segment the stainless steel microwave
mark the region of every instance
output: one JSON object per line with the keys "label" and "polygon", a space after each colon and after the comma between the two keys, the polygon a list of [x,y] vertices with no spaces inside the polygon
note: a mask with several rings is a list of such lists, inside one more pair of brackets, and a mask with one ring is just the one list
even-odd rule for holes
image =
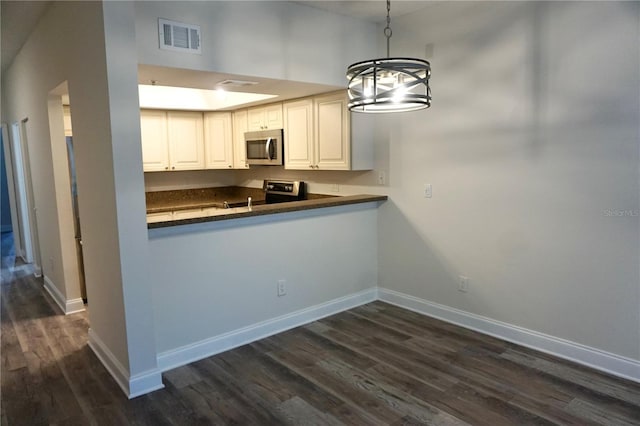
{"label": "stainless steel microwave", "polygon": [[249,165],[283,165],[283,129],[276,129],[274,130],[267,130],[247,132],[245,134],[246,160]]}

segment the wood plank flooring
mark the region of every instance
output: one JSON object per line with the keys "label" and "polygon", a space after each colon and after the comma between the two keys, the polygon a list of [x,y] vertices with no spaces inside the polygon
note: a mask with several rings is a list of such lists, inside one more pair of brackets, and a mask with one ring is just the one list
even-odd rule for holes
{"label": "wood plank flooring", "polygon": [[41,281],[29,276],[14,275],[10,282],[3,281],[1,299],[1,425],[286,425],[530,425],[562,424],[567,425],[640,425],[640,385],[379,302],[371,303],[168,372],[164,374],[165,389],[129,401],[87,346],[88,321],[85,313],[61,316],[43,290]]}

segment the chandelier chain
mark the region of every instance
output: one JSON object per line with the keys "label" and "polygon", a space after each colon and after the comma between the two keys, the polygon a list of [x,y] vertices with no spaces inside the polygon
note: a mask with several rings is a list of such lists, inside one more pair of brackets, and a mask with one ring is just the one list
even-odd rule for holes
{"label": "chandelier chain", "polygon": [[387,57],[390,57],[390,39],[392,35],[392,31],[390,25],[391,18],[390,17],[390,0],[387,0],[387,9],[386,22],[386,26],[384,29],[384,34],[386,38],[387,48]]}

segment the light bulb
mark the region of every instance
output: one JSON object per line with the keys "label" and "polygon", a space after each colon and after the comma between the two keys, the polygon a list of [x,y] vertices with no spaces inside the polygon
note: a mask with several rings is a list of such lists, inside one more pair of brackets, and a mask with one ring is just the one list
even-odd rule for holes
{"label": "light bulb", "polygon": [[220,100],[224,100],[227,98],[227,94],[225,90],[221,88],[219,88],[215,90],[216,94],[216,97]]}

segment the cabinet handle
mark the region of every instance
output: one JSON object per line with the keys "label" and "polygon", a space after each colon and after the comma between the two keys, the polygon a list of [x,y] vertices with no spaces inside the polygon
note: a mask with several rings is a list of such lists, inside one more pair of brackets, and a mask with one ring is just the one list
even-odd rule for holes
{"label": "cabinet handle", "polygon": [[228,168],[232,168],[232,165],[228,165]]}
{"label": "cabinet handle", "polygon": [[313,165],[309,165],[309,167],[313,169],[315,167]]}
{"label": "cabinet handle", "polygon": [[172,170],[175,170],[175,166],[172,166]]}
{"label": "cabinet handle", "polygon": [[165,170],[168,170],[170,168],[167,166],[166,165]]}

